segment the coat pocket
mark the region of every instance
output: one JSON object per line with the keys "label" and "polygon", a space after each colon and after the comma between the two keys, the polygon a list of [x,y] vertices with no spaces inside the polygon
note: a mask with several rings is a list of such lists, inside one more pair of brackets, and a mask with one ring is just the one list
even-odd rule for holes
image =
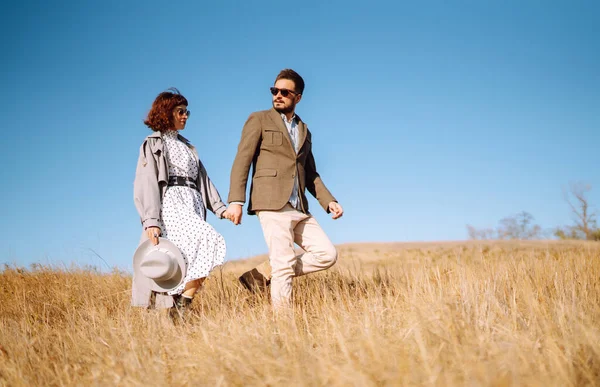
{"label": "coat pocket", "polygon": [[268,146],[281,146],[283,143],[283,134],[279,131],[277,131],[265,130],[265,132],[263,140],[264,144]]}
{"label": "coat pocket", "polygon": [[275,169],[260,169],[258,170],[257,170],[254,176],[254,178],[265,177],[276,177],[277,175],[277,170]]}

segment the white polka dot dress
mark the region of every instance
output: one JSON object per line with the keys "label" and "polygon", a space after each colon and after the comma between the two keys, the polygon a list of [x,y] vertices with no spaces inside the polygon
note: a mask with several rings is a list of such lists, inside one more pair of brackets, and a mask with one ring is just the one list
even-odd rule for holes
{"label": "white polka dot dress", "polygon": [[[187,266],[186,276],[183,283],[177,288],[169,292],[170,295],[179,294],[183,292],[186,283],[201,278],[207,277],[216,266],[223,264],[226,251],[225,239],[210,225],[203,218],[203,203],[201,195],[196,189],[184,186],[168,186],[163,199],[161,212],[163,236],[175,244],[181,251]],[[169,176],[183,176],[197,180],[199,163],[195,154],[186,144],[178,139],[176,131],[165,131],[162,135],[165,145]]]}

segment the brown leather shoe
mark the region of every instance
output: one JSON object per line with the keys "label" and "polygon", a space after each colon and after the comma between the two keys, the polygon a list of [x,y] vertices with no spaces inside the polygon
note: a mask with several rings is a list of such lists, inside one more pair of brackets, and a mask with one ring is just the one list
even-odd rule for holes
{"label": "brown leather shoe", "polygon": [[248,290],[253,293],[262,293],[266,292],[270,284],[270,279],[268,279],[264,276],[255,268],[242,274],[239,278],[240,283]]}

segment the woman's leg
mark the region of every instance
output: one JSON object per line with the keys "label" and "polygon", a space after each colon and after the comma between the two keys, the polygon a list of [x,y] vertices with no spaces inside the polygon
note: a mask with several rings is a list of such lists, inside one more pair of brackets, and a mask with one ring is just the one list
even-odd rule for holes
{"label": "woman's leg", "polygon": [[201,287],[206,277],[203,277],[186,283],[183,293],[180,295],[173,295],[174,306],[171,308],[170,315],[172,319],[176,322],[185,320],[189,312],[189,309],[192,302],[194,296]]}
{"label": "woman's leg", "polygon": [[194,297],[197,291],[201,288],[204,281],[206,277],[204,277],[186,283],[184,290],[182,294],[184,296],[190,298]]}

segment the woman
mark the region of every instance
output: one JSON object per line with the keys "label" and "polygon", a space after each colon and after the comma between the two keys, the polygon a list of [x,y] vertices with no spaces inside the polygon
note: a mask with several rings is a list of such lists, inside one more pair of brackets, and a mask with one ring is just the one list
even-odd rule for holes
{"label": "woman", "polygon": [[190,113],[187,99],[174,88],[159,94],[155,99],[144,123],[155,132],[146,137],[141,147],[134,184],[134,201],[144,229],[141,242],[151,238],[153,245],[159,244],[159,235],[173,242],[180,250],[184,258],[187,270],[183,283],[167,293],[157,294],[150,290],[142,278],[133,277],[132,296],[132,305],[161,308],[170,307],[172,318],[183,318],[196,293],[213,268],[223,263],[226,250],[225,239],[206,222],[206,209],[210,210],[219,218],[223,219],[226,207],[199,159],[196,150],[179,132],[184,129]]}

